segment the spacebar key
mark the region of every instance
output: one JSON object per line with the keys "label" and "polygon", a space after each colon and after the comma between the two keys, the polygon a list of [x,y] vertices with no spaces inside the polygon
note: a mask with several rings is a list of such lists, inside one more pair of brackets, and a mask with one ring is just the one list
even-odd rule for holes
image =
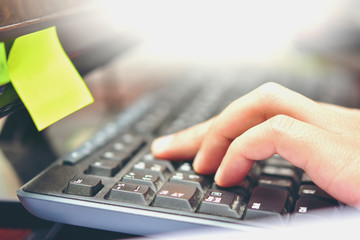
{"label": "spacebar key", "polygon": [[252,219],[266,217],[280,217],[288,212],[289,196],[288,192],[284,190],[270,188],[258,186],[253,191],[247,206],[246,212],[245,219]]}

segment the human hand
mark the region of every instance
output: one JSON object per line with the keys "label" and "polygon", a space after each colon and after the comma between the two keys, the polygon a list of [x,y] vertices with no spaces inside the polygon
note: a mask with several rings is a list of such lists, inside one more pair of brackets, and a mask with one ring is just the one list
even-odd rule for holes
{"label": "human hand", "polygon": [[350,205],[360,208],[360,111],[313,101],[293,91],[274,83],[266,83],[248,94],[233,102],[220,114],[205,122],[174,134],[156,139],[152,145],[152,150],[155,157],[172,160],[186,160],[195,158],[193,164],[194,170],[201,174],[211,174],[216,172],[215,181],[220,186],[227,187],[239,183],[246,175],[255,161],[265,159],[277,154],[305,171],[314,183],[338,200]]}

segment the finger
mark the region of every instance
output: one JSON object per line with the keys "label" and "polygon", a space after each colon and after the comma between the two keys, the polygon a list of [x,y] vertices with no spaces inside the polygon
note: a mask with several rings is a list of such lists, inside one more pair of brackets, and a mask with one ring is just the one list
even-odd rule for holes
{"label": "finger", "polygon": [[193,159],[199,149],[204,137],[210,126],[213,120],[213,119],[208,120],[208,121],[201,123],[189,128],[176,133],[158,138],[153,141],[151,148],[153,153],[155,157],[164,159],[179,160],[186,160]]}
{"label": "finger", "polygon": [[341,132],[342,127],[345,123],[337,120],[335,112],[299,94],[274,83],[267,83],[250,93],[240,98],[228,106],[214,121],[204,139],[204,141],[194,161],[194,169],[198,172],[204,174],[210,174],[216,171],[231,141],[250,128],[263,122],[270,118],[279,114],[290,116],[301,121],[306,122],[335,133]]}
{"label": "finger", "polygon": [[345,117],[349,117],[355,120],[359,120],[360,118],[360,110],[358,109],[353,108],[349,108],[342,106],[326,103],[320,102],[318,103],[336,112],[345,116]]}
{"label": "finger", "polygon": [[[307,171],[309,167],[307,159],[319,158],[316,155],[323,146],[325,140],[330,138],[330,133],[314,126],[284,115],[278,115],[250,129],[234,140],[229,147],[216,174],[216,180],[219,185],[230,185],[235,183],[242,179],[247,173],[253,161],[266,159],[276,154],[278,154],[289,161],[296,166],[301,168]],[[314,165],[310,165],[310,171],[314,171]],[[315,171],[318,169],[316,166]]]}
{"label": "finger", "polygon": [[266,159],[276,153],[283,157],[296,166],[302,168],[317,185],[326,191],[335,198],[346,203],[353,204],[359,203],[360,199],[360,193],[358,189],[360,181],[353,181],[359,173],[350,169],[354,169],[347,166],[347,156],[343,154],[348,151],[339,150],[339,143],[337,135],[326,131],[320,128],[284,115],[278,115],[250,129],[232,142],[216,174],[215,180],[219,186],[231,186],[242,180],[246,175],[254,160]]}

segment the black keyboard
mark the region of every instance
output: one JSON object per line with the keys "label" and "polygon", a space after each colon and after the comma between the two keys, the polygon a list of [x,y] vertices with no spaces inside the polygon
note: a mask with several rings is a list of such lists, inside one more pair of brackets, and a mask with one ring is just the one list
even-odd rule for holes
{"label": "black keyboard", "polygon": [[[263,75],[246,72],[235,76],[221,76],[221,79],[195,74],[184,77],[179,81],[173,81],[159,90],[150,93],[138,100],[101,129],[91,138],[66,156],[62,157],[36,177],[18,190],[18,196],[24,206],[34,215],[51,221],[139,235],[158,233],[204,226],[212,226],[236,229],[245,229],[261,226],[264,219],[271,217],[271,222],[287,222],[307,216],[317,216],[317,209],[328,208],[328,212],[340,211],[344,206],[315,185],[305,173],[277,155],[263,161],[257,162],[244,180],[236,186],[229,188],[222,188],[213,183],[213,176],[200,175],[193,171],[191,162],[172,162],[154,158],[150,151],[150,145],[154,137],[175,132],[203,121],[217,114],[230,102],[267,81],[290,79],[281,83],[318,100],[323,96],[329,97],[329,94],[320,94],[316,89],[323,93],[335,86],[326,78],[320,85],[319,76],[315,79],[299,77],[297,82],[294,76],[282,75],[272,79],[270,74]],[[332,102],[351,106],[353,99],[344,99],[343,94],[332,91]],[[344,78],[338,82],[344,84]]]}

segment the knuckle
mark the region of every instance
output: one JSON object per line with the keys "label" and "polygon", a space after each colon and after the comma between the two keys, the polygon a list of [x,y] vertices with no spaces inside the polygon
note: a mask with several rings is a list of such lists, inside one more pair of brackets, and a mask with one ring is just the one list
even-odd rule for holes
{"label": "knuckle", "polygon": [[254,93],[258,100],[261,104],[275,104],[282,101],[283,95],[287,95],[284,93],[285,89],[285,88],[279,84],[272,82],[267,82],[262,85],[255,90]]}
{"label": "knuckle", "polygon": [[273,82],[268,82],[263,84],[256,90],[261,93],[265,95],[273,95],[278,93],[284,89],[285,88],[281,85],[277,83]]}
{"label": "knuckle", "polygon": [[288,116],[279,114],[273,117],[268,120],[270,130],[275,134],[277,135],[280,134],[284,134],[289,132],[293,126],[294,124],[294,119]]}

